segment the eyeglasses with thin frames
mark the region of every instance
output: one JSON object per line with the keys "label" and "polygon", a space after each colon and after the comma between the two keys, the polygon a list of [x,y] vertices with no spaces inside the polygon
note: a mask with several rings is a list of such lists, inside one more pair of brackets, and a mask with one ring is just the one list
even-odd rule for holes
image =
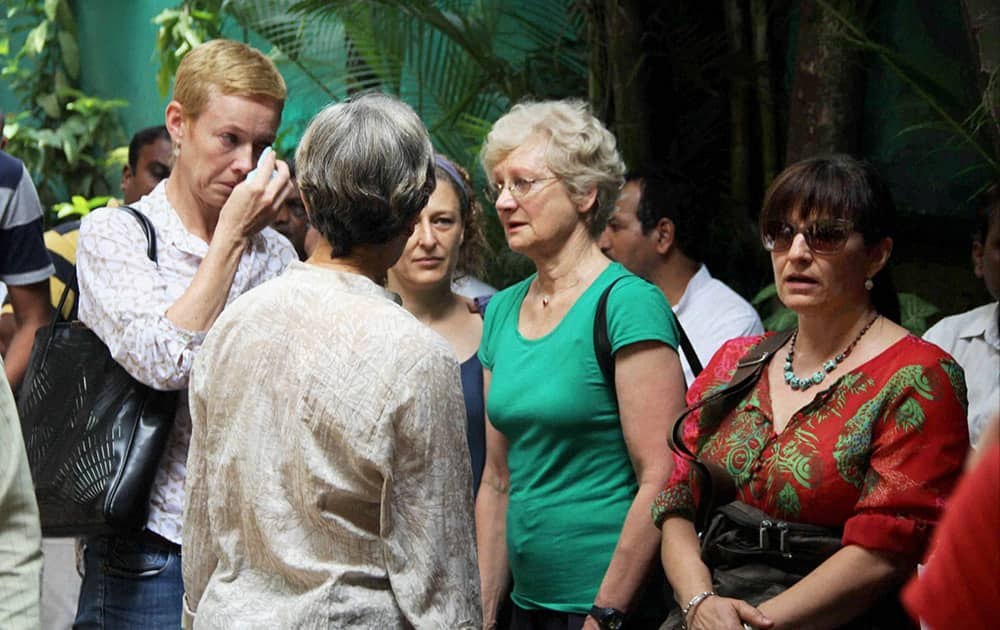
{"label": "eyeglasses with thin frames", "polygon": [[505,184],[490,184],[485,187],[483,191],[484,195],[490,203],[495,205],[505,188],[509,191],[513,198],[519,202],[536,190],[540,190],[540,188],[534,188],[536,183],[559,179],[556,175],[551,177],[533,178],[515,178],[511,181]]}
{"label": "eyeglasses with thin frames", "polygon": [[762,244],[767,251],[782,252],[790,249],[797,234],[802,234],[809,248],[815,253],[826,254],[840,252],[855,229],[853,223],[846,219],[832,218],[830,219],[820,219],[803,226],[796,226],[784,221],[773,221],[766,224],[763,228],[761,234]]}

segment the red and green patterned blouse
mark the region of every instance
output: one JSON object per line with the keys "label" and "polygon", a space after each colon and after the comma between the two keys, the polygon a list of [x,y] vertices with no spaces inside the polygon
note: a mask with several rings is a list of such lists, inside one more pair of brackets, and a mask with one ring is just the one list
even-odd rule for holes
{"label": "red and green patterned blouse", "polygon": [[[736,481],[739,499],[783,520],[844,528],[842,544],[855,544],[868,549],[902,553],[921,553],[959,476],[969,446],[966,419],[966,392],[963,372],[956,362],[939,348],[911,335],[900,340],[876,357],[844,375],[793,415],[782,434],[774,433],[767,370],[743,400],[713,429],[703,426],[700,412],[693,413],[685,420],[684,441],[703,461],[713,461],[724,467]],[[761,337],[747,337],[727,341],[692,385],[687,397],[689,404],[727,385],[743,355],[760,341]],[[672,514],[693,519],[694,504],[689,463],[675,455],[675,469],[665,489],[658,496],[651,511],[658,527]]]}

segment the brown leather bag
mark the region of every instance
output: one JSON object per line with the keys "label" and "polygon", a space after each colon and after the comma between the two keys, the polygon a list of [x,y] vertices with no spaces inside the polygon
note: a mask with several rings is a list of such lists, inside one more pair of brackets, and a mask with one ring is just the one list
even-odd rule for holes
{"label": "brown leather bag", "polygon": [[685,419],[694,411],[701,409],[702,424],[716,425],[750,390],[758,380],[769,360],[790,338],[793,331],[787,330],[765,337],[740,360],[731,380],[725,387],[703,398],[685,409],[675,421],[668,443],[673,452],[690,463],[698,481],[700,496],[696,510],[695,524],[697,532],[703,532],[707,526],[709,518],[714,508],[729,503],[736,498],[735,484],[727,472],[716,464],[709,462],[701,462],[682,440]]}

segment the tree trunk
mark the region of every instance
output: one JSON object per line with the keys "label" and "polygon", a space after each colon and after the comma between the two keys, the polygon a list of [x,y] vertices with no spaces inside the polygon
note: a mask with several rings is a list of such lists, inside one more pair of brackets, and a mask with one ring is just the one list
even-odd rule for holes
{"label": "tree trunk", "polygon": [[[748,202],[749,192],[748,188],[749,174],[749,107],[748,90],[742,79],[738,77],[729,80],[730,128],[730,196],[739,205],[744,205]],[[724,16],[729,51],[733,58],[737,58],[745,52],[744,37],[744,28],[745,22],[740,0],[724,0]]]}
{"label": "tree trunk", "polygon": [[760,136],[761,176],[762,183],[761,190],[766,190],[775,175],[778,160],[777,135],[769,53],[768,48],[768,9],[766,0],[751,0],[750,7],[754,58],[756,69],[756,95],[759,114]]}
{"label": "tree trunk", "polygon": [[864,72],[861,54],[838,40],[839,26],[835,18],[827,13],[813,0],[802,0],[800,4],[796,64],[790,100],[786,161],[791,163],[816,155],[835,152],[856,153],[860,143],[860,121],[863,104]]}
{"label": "tree trunk", "polygon": [[609,96],[607,62],[607,47],[604,36],[605,30],[605,22],[603,0],[577,0],[577,5],[586,17],[587,40],[589,52],[588,67],[588,99],[596,116],[602,120],[608,120],[612,109]]}
{"label": "tree trunk", "polygon": [[990,133],[996,156],[1000,160],[1000,38],[997,34],[1000,30],[1000,0],[962,0],[963,15],[976,67],[977,84],[991,118]]}
{"label": "tree trunk", "polygon": [[613,106],[613,117],[612,128],[617,137],[620,152],[627,165],[633,169],[648,165],[652,159],[652,142],[650,105],[645,93],[646,83],[643,79],[646,75],[645,56],[642,49],[643,29],[639,0],[604,0],[605,33],[607,45],[607,79],[610,87]]}

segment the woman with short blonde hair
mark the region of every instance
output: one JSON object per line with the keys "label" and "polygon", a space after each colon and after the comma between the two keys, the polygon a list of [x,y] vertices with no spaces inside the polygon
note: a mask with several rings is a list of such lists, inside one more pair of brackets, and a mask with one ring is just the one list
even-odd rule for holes
{"label": "woman with short blonde hair", "polygon": [[156,261],[147,256],[147,238],[135,217],[120,208],[100,208],[83,219],[78,244],[79,316],[109,348],[112,357],[137,380],[157,390],[180,391],[174,423],[150,490],[148,519],[144,530],[87,538],[84,556],[85,571],[74,628],[177,628],[181,623],[183,584],[180,570],[187,453],[192,428],[187,398],[188,376],[205,334],[225,307],[240,294],[279,274],[296,255],[289,242],[269,227],[291,189],[287,166],[268,148],[275,141],[285,97],[285,84],[273,63],[258,51],[236,41],[214,40],[196,47],[183,58],[176,76],[174,97],[166,106],[165,121],[176,155],[170,176],[132,206],[149,220],[155,231]]}

